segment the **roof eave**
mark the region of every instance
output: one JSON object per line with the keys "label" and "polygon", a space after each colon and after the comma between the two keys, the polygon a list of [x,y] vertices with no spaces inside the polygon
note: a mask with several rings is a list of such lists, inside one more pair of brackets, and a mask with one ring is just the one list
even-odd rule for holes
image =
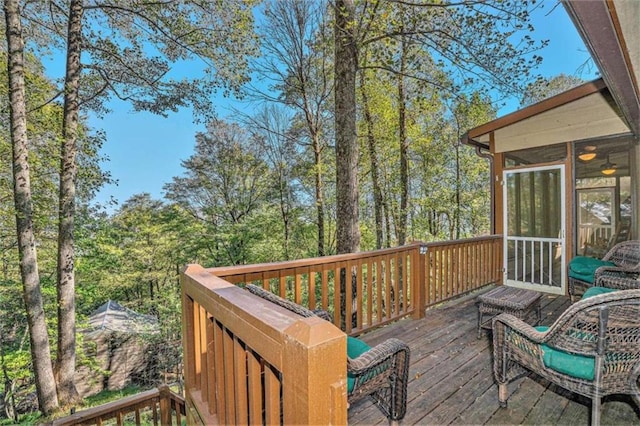
{"label": "roof eave", "polygon": [[476,145],[480,144],[486,147],[486,144],[476,139],[479,137],[526,119],[581,98],[606,89],[606,85],[602,79],[598,79],[579,86],[537,103],[516,111],[472,129],[465,134],[467,141],[462,143]]}
{"label": "roof eave", "polygon": [[617,15],[625,11],[617,11],[615,2],[603,0],[592,1],[570,0],[563,0],[563,5],[584,41],[592,57],[596,63],[604,79],[628,126],[636,135],[640,135],[640,91],[637,80],[640,70],[634,70],[627,50],[634,47],[626,45],[625,37]]}

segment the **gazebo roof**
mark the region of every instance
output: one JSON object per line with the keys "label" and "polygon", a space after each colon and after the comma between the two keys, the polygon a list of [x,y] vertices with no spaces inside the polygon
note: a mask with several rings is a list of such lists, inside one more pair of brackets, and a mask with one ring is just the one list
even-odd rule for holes
{"label": "gazebo roof", "polygon": [[89,319],[89,327],[92,332],[107,330],[112,331],[128,333],[156,333],[158,330],[158,321],[155,317],[138,313],[121,305],[115,301],[109,300],[94,311]]}

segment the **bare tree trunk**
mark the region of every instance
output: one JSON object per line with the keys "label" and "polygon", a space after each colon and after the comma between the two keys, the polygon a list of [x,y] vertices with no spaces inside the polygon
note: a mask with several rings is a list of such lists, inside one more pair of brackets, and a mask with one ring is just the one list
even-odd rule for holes
{"label": "bare tree trunk", "polygon": [[[400,158],[400,186],[401,184],[398,228],[398,245],[402,246],[406,243],[407,226],[409,182],[408,175],[408,142],[406,134],[406,100],[404,86],[404,75],[406,66],[406,39],[402,35],[400,46],[400,69],[398,75],[398,107]],[[399,30],[403,31],[403,25]]]}
{"label": "bare tree trunk", "polygon": [[313,135],[313,141],[315,176],[315,195],[317,218],[318,256],[325,256],[325,221],[323,180],[321,158],[322,150],[322,146],[319,135],[317,133]]}
{"label": "bare tree trunk", "polygon": [[33,228],[33,213],[28,155],[27,123],[25,89],[24,60],[24,48],[18,0],[5,0],[4,7],[6,23],[6,36],[8,51],[8,65],[11,135],[13,154],[14,199],[16,212],[16,221],[21,275],[23,283],[23,294],[25,305],[30,339],[31,353],[38,401],[41,412],[46,416],[58,407],[58,401],[51,359],[47,328],[40,285],[36,246]]}
{"label": "bare tree trunk", "polygon": [[58,268],[58,341],[56,365],[56,377],[60,402],[64,404],[75,402],[79,397],[74,381],[76,355],[75,292],[74,262],[75,258],[74,241],[75,198],[76,192],[76,160],[79,106],[78,99],[81,68],[80,57],[82,49],[82,21],[83,9],[82,0],[71,0],[68,25],[63,130],[63,140],[61,150],[59,198]]}
{"label": "bare tree trunk", "polygon": [[384,197],[382,202],[383,208],[383,215],[384,219],[385,229],[386,240],[383,247],[387,247],[387,248],[391,246],[391,215],[390,210],[391,210],[389,206],[388,197]]}
{"label": "bare tree trunk", "polygon": [[456,182],[455,203],[456,207],[454,212],[455,234],[452,238],[456,240],[460,239],[461,229],[461,175],[460,152],[460,147],[459,138],[455,141],[456,165]]}
{"label": "bare tree trunk", "polygon": [[336,171],[336,225],[337,253],[353,253],[359,250],[360,237],[359,228],[358,182],[358,165],[359,153],[356,128],[356,75],[358,66],[356,38],[354,33],[355,29],[355,5],[353,0],[336,0],[335,38],[335,107]]}
{"label": "bare tree trunk", "polygon": [[374,125],[370,109],[365,80],[364,71],[360,71],[360,87],[363,105],[363,110],[365,121],[367,128],[367,144],[369,153],[374,204],[375,231],[376,235],[376,248],[379,249],[383,248],[383,234],[382,191],[380,185],[377,153],[376,148],[376,142],[373,129]]}

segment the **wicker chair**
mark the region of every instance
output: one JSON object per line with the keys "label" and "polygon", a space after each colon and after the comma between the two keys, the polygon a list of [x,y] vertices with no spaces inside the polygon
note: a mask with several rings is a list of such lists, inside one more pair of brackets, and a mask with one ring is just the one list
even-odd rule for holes
{"label": "wicker chair", "polygon": [[[352,383],[351,388],[348,392],[348,401],[350,405],[363,398],[370,397],[391,423],[401,422],[406,413],[407,389],[410,352],[408,346],[403,342],[395,338],[391,338],[371,348],[357,339],[349,338],[351,342],[356,340],[365,351],[356,358],[347,358],[347,372]],[[313,311],[278,296],[258,286],[249,283],[246,287],[251,293],[304,317],[317,316],[332,322],[330,314],[322,310]]]}
{"label": "wicker chair", "polygon": [[608,264],[601,266],[595,264],[596,268],[593,274],[593,280],[590,281],[584,278],[579,278],[571,272],[572,263],[587,258],[581,257],[574,258],[569,265],[569,284],[568,289],[571,302],[574,302],[577,295],[582,293],[588,288],[594,285],[601,276],[606,275],[627,278],[637,278],[640,274],[640,241],[636,240],[632,240],[619,243],[612,247],[601,260],[604,262],[609,262],[614,265]]}
{"label": "wicker chair", "polygon": [[637,278],[632,278],[624,276],[609,275],[603,274],[599,275],[595,282],[595,286],[621,290],[640,289],[640,280]]}
{"label": "wicker chair", "polygon": [[494,376],[497,381],[500,405],[506,407],[508,397],[507,383],[531,371],[566,389],[592,399],[591,423],[597,425],[600,421],[601,397],[613,394],[629,394],[640,406],[640,290],[625,290],[604,294],[581,300],[571,306],[549,327],[533,327],[509,314],[501,314],[493,319]]}

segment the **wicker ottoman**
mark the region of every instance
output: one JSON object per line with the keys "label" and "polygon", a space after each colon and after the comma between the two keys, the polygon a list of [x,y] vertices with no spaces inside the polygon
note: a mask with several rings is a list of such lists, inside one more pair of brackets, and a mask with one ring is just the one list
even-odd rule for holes
{"label": "wicker ottoman", "polygon": [[486,314],[492,317],[501,313],[509,313],[525,321],[530,317],[532,313],[535,313],[535,321],[533,325],[537,325],[541,319],[540,303],[541,294],[534,291],[506,286],[500,286],[490,291],[477,297],[478,313],[478,339],[482,338],[482,328],[491,329],[491,320],[483,320],[483,316]]}

